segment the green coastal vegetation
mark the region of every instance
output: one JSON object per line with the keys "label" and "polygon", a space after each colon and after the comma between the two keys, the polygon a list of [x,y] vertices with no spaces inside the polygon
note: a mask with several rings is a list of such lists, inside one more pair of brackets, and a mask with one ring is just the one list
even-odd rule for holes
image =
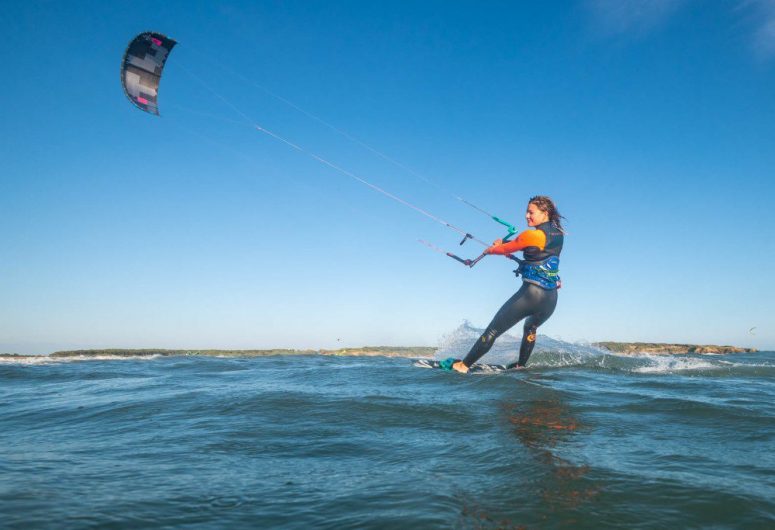
{"label": "green coastal vegetation", "polygon": [[[29,358],[118,357],[184,356],[235,357],[253,357],[291,355],[363,356],[372,356],[414,358],[424,358],[433,357],[438,348],[421,346],[414,347],[392,346],[365,346],[356,348],[346,348],[329,350],[297,349],[235,350],[204,349],[200,350],[192,349],[94,349],[59,351],[46,355],[24,355],[8,353],[0,353],[0,358],[19,357]],[[731,346],[628,342],[599,342],[592,345],[614,353],[626,355],[639,354],[677,355],[684,354],[723,354],[756,352],[756,349]]]}
{"label": "green coastal vegetation", "polygon": [[203,350],[179,349],[88,349],[82,350],[57,351],[47,355],[28,355],[8,353],[0,353],[0,358],[14,357],[35,358],[43,357],[48,358],[100,357],[140,357],[163,356],[215,356],[248,357],[288,355],[316,355],[322,352],[315,350],[277,349],[261,350],[225,350],[209,349]]}
{"label": "green coastal vegetation", "polygon": [[404,357],[412,358],[431,357],[434,355],[438,348],[432,347],[400,347],[378,346],[374,347],[348,348],[333,350],[320,350],[320,354],[324,355],[345,356],[373,356]]}
{"label": "green coastal vegetation", "polygon": [[437,349],[432,347],[409,347],[376,346],[372,347],[346,348],[333,350],[291,349],[243,350],[224,350],[212,349],[202,350],[138,349],[70,350],[54,352],[49,356],[54,357],[105,356],[198,356],[249,357],[289,355],[321,355],[344,356],[377,356],[400,357],[425,357],[432,356]]}
{"label": "green coastal vegetation", "polygon": [[135,356],[139,357],[152,356],[221,356],[244,357],[272,356],[285,355],[307,355],[318,354],[317,350],[274,349],[262,350],[230,350],[208,349],[197,350],[193,349],[91,349],[87,350],[56,351],[49,356],[58,358],[89,356]]}

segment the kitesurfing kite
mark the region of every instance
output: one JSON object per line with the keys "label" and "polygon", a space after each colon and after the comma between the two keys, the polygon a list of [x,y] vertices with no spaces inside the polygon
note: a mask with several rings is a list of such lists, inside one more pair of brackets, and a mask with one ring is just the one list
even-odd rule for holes
{"label": "kitesurfing kite", "polygon": [[158,33],[152,32],[145,32],[136,36],[129,44],[123,58],[121,68],[121,80],[124,91],[128,99],[136,106],[144,111],[158,116],[158,89],[165,62],[176,41]]}

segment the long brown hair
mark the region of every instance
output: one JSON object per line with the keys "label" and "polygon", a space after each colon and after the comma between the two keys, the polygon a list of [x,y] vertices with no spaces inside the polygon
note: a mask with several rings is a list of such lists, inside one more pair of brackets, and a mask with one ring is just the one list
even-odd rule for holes
{"label": "long brown hair", "polygon": [[561,215],[553,201],[550,197],[538,195],[539,196],[534,196],[529,199],[529,204],[534,204],[542,211],[547,213],[551,222],[562,232],[565,233],[565,231],[561,224],[561,220],[566,218]]}

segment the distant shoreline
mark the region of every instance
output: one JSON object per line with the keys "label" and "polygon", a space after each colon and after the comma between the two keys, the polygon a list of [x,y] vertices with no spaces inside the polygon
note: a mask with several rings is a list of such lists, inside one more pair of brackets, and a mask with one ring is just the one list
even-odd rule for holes
{"label": "distant shoreline", "polygon": [[[206,349],[202,350],[190,349],[97,349],[58,351],[47,355],[29,355],[6,353],[0,354],[0,358],[16,357],[31,358],[111,357],[189,356],[234,357],[252,357],[298,355],[357,356],[372,356],[414,358],[432,358],[438,349],[434,347],[422,347],[367,346],[355,348],[346,348],[331,350],[322,349],[318,350],[308,349],[226,350]],[[709,354],[752,353],[759,352],[755,349],[731,346],[625,342],[597,342],[592,345],[616,354],[629,355],[645,354],[660,355]]]}
{"label": "distant shoreline", "polygon": [[660,355],[707,354],[754,353],[759,351],[753,348],[744,348],[732,346],[704,345],[657,343],[625,342],[597,342],[592,345],[619,354],[629,355],[643,353]]}

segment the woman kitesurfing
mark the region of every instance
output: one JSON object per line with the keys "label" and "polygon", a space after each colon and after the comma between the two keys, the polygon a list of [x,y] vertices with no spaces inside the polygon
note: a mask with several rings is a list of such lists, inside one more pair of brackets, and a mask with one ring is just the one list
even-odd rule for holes
{"label": "woman kitesurfing", "polygon": [[[434,366],[465,373],[479,359],[488,352],[497,338],[520,321],[526,318],[519,359],[506,368],[525,367],[535,344],[537,328],[549,318],[555,309],[560,282],[558,274],[559,258],[563,243],[562,217],[551,198],[537,195],[529,200],[526,216],[528,226],[534,229],[521,232],[515,240],[507,240],[518,232],[514,226],[440,186],[435,185],[465,204],[508,228],[509,234],[502,240],[498,240],[491,246],[459,227],[396,195],[344,168],[255,123],[243,112],[205,84],[207,89],[238,113],[252,128],[273,138],[385,196],[464,236],[460,245],[471,239],[487,249],[476,259],[464,259],[421,240],[421,242],[471,268],[487,255],[497,254],[506,256],[521,263],[516,272],[523,280],[522,287],[503,305],[485,331],[463,360],[448,358]],[[176,41],[157,32],[145,32],[136,36],[129,44],[122,60],[121,79],[126,96],[140,110],[158,116],[158,88],[165,62]],[[328,126],[377,155],[429,183],[433,182],[373,148],[334,127]],[[523,250],[524,259],[518,259],[510,254]],[[302,111],[309,116],[328,125],[317,117]]]}
{"label": "woman kitesurfing", "polygon": [[520,233],[516,239],[505,243],[499,240],[485,250],[485,254],[508,255],[522,250],[525,256],[516,272],[522,276],[522,286],[498,311],[484,332],[462,360],[452,358],[441,361],[441,367],[467,373],[472,365],[489,351],[498,337],[522,320],[526,318],[518,360],[506,368],[524,368],[535,345],[537,328],[551,316],[555,309],[558,297],[557,290],[562,285],[558,274],[559,258],[563,245],[564,231],[561,222],[563,218],[550,196],[534,196],[529,200],[525,216],[529,227],[534,228]]}

